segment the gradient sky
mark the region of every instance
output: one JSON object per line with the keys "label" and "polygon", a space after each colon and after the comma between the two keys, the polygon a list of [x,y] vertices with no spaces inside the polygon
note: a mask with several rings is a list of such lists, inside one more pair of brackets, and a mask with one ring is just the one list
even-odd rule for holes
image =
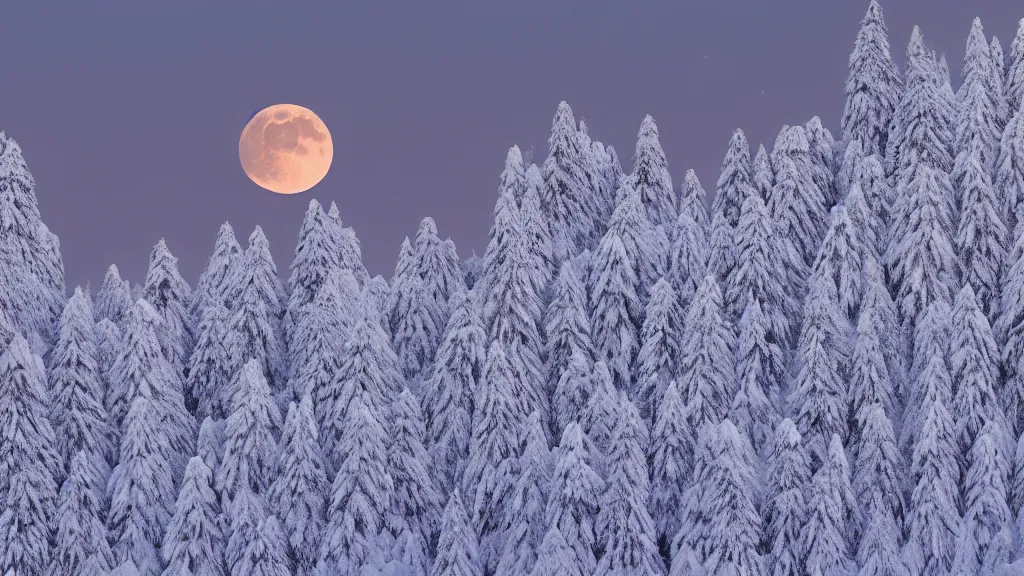
{"label": "gradient sky", "polygon": [[[693,168],[710,194],[732,130],[743,128],[753,146],[772,143],[781,125],[803,123],[815,114],[837,134],[848,56],[868,1],[642,0],[529,0],[494,2],[481,0],[280,2],[112,1],[95,2],[5,2],[0,27],[4,55],[0,89],[0,128],[19,143],[35,178],[42,217],[61,240],[68,287],[91,280],[96,288],[112,262],[133,282],[143,281],[151,248],[162,236],[178,259],[183,276],[192,284],[210,255],[219,224],[230,220],[242,245],[255,225],[264,227],[283,278],[293,255],[296,236],[309,199],[338,203],[343,221],[357,231],[368,270],[390,279],[402,237],[413,234],[422,217],[433,216],[443,237],[451,236],[463,258],[484,248],[506,150],[514,143],[543,160],[552,117],[560,100],[566,100],[596,139],[615,146],[628,172],[638,127],[645,113],[655,117],[677,190],[686,169]],[[313,109],[331,129],[336,154],[330,174],[304,195],[281,196],[260,189],[245,177],[238,160],[238,138],[248,118],[257,110],[284,101]],[[972,18],[979,15],[989,36],[998,35],[1006,52],[1024,10],[1019,0],[881,0],[895,57],[900,66],[913,24],[921,25],[927,44],[948,57],[956,83]]]}

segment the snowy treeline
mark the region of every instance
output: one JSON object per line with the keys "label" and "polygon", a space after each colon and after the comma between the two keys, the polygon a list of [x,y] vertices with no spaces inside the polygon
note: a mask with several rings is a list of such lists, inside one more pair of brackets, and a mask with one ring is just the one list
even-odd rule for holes
{"label": "snowy treeline", "polygon": [[17,144],[0,135],[0,336],[0,573],[7,575],[408,576],[916,576],[1017,574],[1024,568],[1024,20],[1007,56],[976,20],[970,30],[959,88],[915,27],[902,71],[893,62],[880,7],[872,0],[850,57],[845,110],[836,137],[817,119],[782,129],[773,145],[752,152],[742,130],[732,134],[715,188],[707,192],[691,170],[674,186],[652,117],[641,122],[630,174],[623,172],[615,149],[593,139],[564,102],[557,108],[544,163],[527,163],[516,146],[506,154],[486,253],[462,260],[428,217],[401,246],[392,280],[369,276],[361,261],[359,241],[331,207],[310,201],[286,282],[281,280],[259,227],[242,248],[229,224],[221,226],[209,263],[193,287],[179,276],[176,259],[162,241],[153,248],[145,281],[133,286],[111,265],[99,290],[77,288],[66,298],[58,240],[41,222],[32,180]]}

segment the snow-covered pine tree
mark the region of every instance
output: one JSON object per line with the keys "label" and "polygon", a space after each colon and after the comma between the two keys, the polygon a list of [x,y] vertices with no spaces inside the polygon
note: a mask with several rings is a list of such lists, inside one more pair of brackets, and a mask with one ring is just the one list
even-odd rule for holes
{"label": "snow-covered pine tree", "polygon": [[459,491],[455,489],[450,497],[443,513],[436,557],[431,572],[431,576],[484,576],[484,571],[480,556],[479,546],[474,528],[471,525]]}
{"label": "snow-covered pine tree", "polygon": [[643,313],[641,301],[635,289],[638,282],[633,265],[622,239],[615,227],[610,227],[598,246],[597,252],[593,255],[593,268],[589,279],[590,295],[591,325],[596,358],[605,361],[612,374],[616,388],[625,389],[629,386],[632,366],[639,348],[639,332]]}
{"label": "snow-covered pine tree", "polygon": [[706,424],[716,424],[725,417],[736,387],[735,369],[735,335],[731,324],[726,317],[723,310],[722,294],[715,279],[709,275],[702,282],[686,314],[678,364],[678,382],[688,425],[696,431]]}
{"label": "snow-covered pine tree", "polygon": [[572,421],[564,428],[559,445],[553,453],[555,464],[548,495],[544,524],[558,529],[567,543],[570,550],[569,555],[573,560],[572,564],[579,566],[585,574],[592,574],[596,567],[594,526],[600,497],[605,483],[592,467],[587,438],[578,422]]}
{"label": "snow-covered pine tree", "polygon": [[235,576],[235,567],[245,558],[249,544],[259,537],[258,532],[259,526],[272,514],[265,496],[261,495],[256,495],[246,486],[240,486],[233,501],[223,501],[224,515],[224,527],[227,537],[225,548],[225,558],[229,573]]}
{"label": "snow-covered pine tree", "polygon": [[459,268],[459,259],[454,250],[449,251],[449,245],[439,238],[434,220],[428,217],[422,220],[415,235],[414,251],[418,273],[421,279],[426,300],[425,306],[429,311],[436,331],[428,335],[435,348],[439,341],[450,312],[448,301],[451,296],[465,287]]}
{"label": "snow-covered pine tree", "polygon": [[1024,112],[1018,110],[1011,118],[1003,133],[996,162],[994,185],[1000,204],[1001,215],[1005,226],[1014,239],[1021,235],[1017,227],[1024,218]]}
{"label": "snow-covered pine tree", "polygon": [[767,459],[767,483],[766,498],[762,513],[765,530],[763,547],[766,551],[766,572],[774,576],[790,576],[803,573],[804,551],[801,535],[801,531],[808,518],[808,505],[806,498],[811,481],[810,462],[800,435],[793,421],[787,418],[783,420],[775,430],[770,453]]}
{"label": "snow-covered pine tree", "polygon": [[594,356],[590,323],[587,311],[587,293],[571,260],[563,263],[553,285],[551,302],[547,306],[544,323],[546,339],[547,377],[546,385],[549,395],[555,391],[564,373],[568,370],[572,357],[578,353],[589,360]]}
{"label": "snow-covered pine tree", "polygon": [[867,12],[862,20],[849,61],[849,71],[844,88],[846,103],[841,123],[842,142],[859,140],[866,155],[877,154],[884,156],[889,135],[889,125],[901,96],[903,87],[899,72],[891,57],[887,30],[881,8],[876,0],[871,0]]}
{"label": "snow-covered pine tree", "polygon": [[852,488],[863,523],[855,527],[854,531],[860,541],[858,552],[859,564],[890,565],[896,560],[895,553],[898,549],[905,508],[902,483],[906,477],[902,455],[898,449],[892,423],[881,404],[875,402],[863,407],[860,412],[861,428],[855,442],[850,444],[853,461]]}
{"label": "snow-covered pine tree", "polygon": [[201,423],[196,445],[196,455],[201,457],[208,467],[213,471],[217,470],[223,451],[223,436],[225,424],[225,420],[215,420],[207,416]]}
{"label": "snow-covered pine tree", "polygon": [[895,194],[886,177],[885,171],[881,157],[877,155],[871,155],[861,160],[855,170],[854,181],[859,184],[869,211],[872,215],[871,220],[876,227],[872,236],[876,239],[875,249],[880,256],[884,254],[888,243],[890,227],[892,223],[895,206]]}
{"label": "snow-covered pine tree", "polygon": [[557,527],[552,527],[545,535],[539,548],[537,561],[529,576],[585,576],[590,573],[576,561],[568,544],[560,531]]}
{"label": "snow-covered pine tree", "polygon": [[71,458],[68,475],[61,487],[54,524],[56,529],[50,572],[56,576],[77,576],[83,571],[90,557],[95,557],[96,566],[108,571],[113,558],[107,539],[107,530],[102,520],[105,500],[104,487],[106,478],[97,478],[94,462],[86,452],[80,451]]}
{"label": "snow-covered pine tree", "polygon": [[835,181],[837,196],[840,199],[845,198],[851,189],[851,185],[855,182],[855,175],[858,166],[865,156],[860,137],[848,141],[845,147],[842,151],[842,157],[838,159],[838,166]]}
{"label": "snow-covered pine tree", "polygon": [[920,435],[914,447],[911,463],[910,482],[913,486],[905,527],[908,540],[905,549],[906,561],[912,575],[949,573],[955,551],[954,542],[959,529],[960,519],[957,511],[959,471],[958,464],[958,451],[953,421],[942,400],[936,400],[927,408]]}
{"label": "snow-covered pine tree", "polygon": [[780,347],[769,339],[765,319],[758,301],[753,299],[739,322],[739,335],[737,339],[736,362],[737,391],[730,407],[729,417],[741,432],[747,436],[756,454],[761,454],[764,448],[768,446],[772,434],[780,419],[782,400],[782,388],[786,379],[785,357]]}
{"label": "snow-covered pine tree", "polygon": [[225,576],[224,537],[220,524],[220,504],[213,486],[213,472],[199,456],[191,458],[187,465],[174,509],[163,538],[161,550],[166,565],[162,574],[168,576],[187,574],[209,576]]}
{"label": "snow-covered pine tree", "polygon": [[799,310],[798,301],[792,298],[787,290],[786,280],[778,266],[781,256],[771,216],[760,197],[753,195],[744,202],[736,232],[736,267],[725,288],[726,300],[730,318],[737,322],[752,299],[758,301],[762,307],[770,340],[785,349],[792,340],[798,322]]}
{"label": "snow-covered pine tree", "polygon": [[963,506],[963,528],[967,530],[971,539],[977,547],[975,560],[980,567],[994,540],[1009,527],[1013,517],[1007,505],[1006,473],[1008,465],[1004,458],[1005,432],[994,424],[987,424],[976,439],[967,459],[968,465],[964,479]]}
{"label": "snow-covered pine tree", "polygon": [[392,404],[392,421],[389,428],[388,462],[387,469],[392,478],[394,487],[394,499],[391,510],[392,518],[387,521],[396,537],[405,537],[406,545],[418,547],[422,552],[422,557],[413,556],[412,560],[425,562],[411,567],[415,574],[425,574],[428,569],[426,554],[434,535],[438,530],[443,501],[433,482],[429,469],[430,463],[427,451],[423,444],[425,433],[423,420],[418,401],[407,387]]}
{"label": "snow-covered pine tree", "polygon": [[[693,169],[688,169],[684,176],[679,199],[679,215],[685,213],[696,223],[700,230],[704,231],[709,227],[708,205],[706,193]],[[751,169],[749,165],[749,149],[746,153],[748,158],[747,175],[747,185],[751,188],[747,191],[753,194],[753,189]]]}
{"label": "snow-covered pine tree", "polygon": [[975,291],[982,310],[991,320],[998,314],[1000,275],[1005,264],[1008,233],[1003,223],[1000,203],[990,179],[988,170],[981,163],[981,152],[973,152],[957,158],[957,165],[965,165],[960,175],[959,198],[961,203],[959,224],[954,243],[958,258],[963,283],[971,286]]}
{"label": "snow-covered pine tree", "polygon": [[272,515],[261,521],[254,533],[254,538],[247,544],[245,552],[241,559],[233,566],[231,572],[231,576],[288,576],[292,574],[286,540],[277,518]]}
{"label": "snow-covered pine tree", "polygon": [[995,87],[992,55],[980,19],[975,17],[967,40],[963,66],[961,70],[961,82],[956,95],[959,107],[956,122],[955,160],[951,176],[958,193],[958,207],[967,205],[962,185],[965,172],[971,162],[977,162],[985,174],[991,174],[1003,123],[1000,117],[1002,86]]}
{"label": "snow-covered pine tree", "polygon": [[1005,95],[1006,65],[1005,57],[1002,46],[998,38],[993,35],[990,42],[989,46],[992,59],[992,93],[997,105],[999,125],[998,126],[1000,133],[1009,119],[1010,107]]}
{"label": "snow-covered pine tree", "polygon": [[956,423],[957,437],[962,457],[966,459],[983,428],[990,423],[996,425],[1003,435],[1003,446],[1010,446],[1009,432],[999,393],[998,366],[998,352],[991,328],[980,308],[971,287],[967,285],[959,292],[952,310],[952,333],[947,354],[953,386],[952,413]]}
{"label": "snow-covered pine tree", "polygon": [[[643,302],[646,302],[650,288],[665,272],[667,264],[667,238],[662,238],[659,226],[649,220],[644,211],[640,193],[632,187],[630,182],[624,181],[620,187],[617,196],[617,205],[608,223],[608,230],[603,237],[614,236],[621,240],[629,260],[632,265],[635,278],[634,289]],[[677,217],[673,216],[672,220],[662,226],[669,227],[675,223]]]}
{"label": "snow-covered pine tree", "polygon": [[372,305],[359,297],[357,284],[350,271],[331,272],[318,290],[312,302],[304,306],[295,320],[292,336],[289,388],[294,401],[298,401],[308,391],[315,399],[332,379],[340,366],[345,343],[357,318],[364,314],[368,315],[374,311],[367,308]]}
{"label": "snow-covered pine tree", "polygon": [[283,530],[295,561],[296,573],[301,576],[310,576],[315,568],[326,519],[326,507],[328,483],[318,439],[317,427],[311,395],[307,393],[298,405],[290,403],[280,442],[281,448],[278,464],[279,473],[271,486],[269,499],[281,518]]}
{"label": "snow-covered pine tree", "polygon": [[105,406],[107,396],[110,392],[112,384],[110,374],[111,368],[122,345],[122,330],[110,320],[105,318],[95,324],[95,336],[97,368],[101,379]]}
{"label": "snow-covered pine tree", "polygon": [[392,343],[399,362],[399,366],[404,376],[418,394],[422,379],[428,374],[438,342],[440,328],[435,325],[435,317],[440,315],[431,311],[437,304],[427,292],[422,279],[418,275],[406,280],[402,283],[403,294],[399,300],[399,306],[396,310],[397,322],[394,329]]}
{"label": "snow-covered pine tree", "polygon": [[422,401],[426,432],[425,441],[436,488],[447,495],[461,479],[464,463],[468,452],[471,433],[475,394],[478,389],[485,358],[485,335],[481,324],[478,306],[473,293],[462,291],[453,295],[449,300],[452,310],[441,344],[437,352],[432,374],[425,384]]}
{"label": "snow-covered pine tree", "polygon": [[235,377],[232,387],[234,394],[231,400],[232,411],[227,419],[224,434],[224,451],[216,476],[216,486],[221,498],[231,501],[242,486],[260,496],[265,496],[277,472],[277,462],[278,448],[276,438],[280,423],[280,412],[263,375],[259,361],[254,359],[246,363]]}
{"label": "snow-covered pine tree", "polygon": [[595,469],[603,478],[607,478],[607,458],[610,453],[612,437],[617,420],[618,402],[618,392],[615,388],[610,372],[604,361],[597,361],[593,366],[590,388],[590,396],[587,402],[586,408],[580,420],[581,426],[589,441],[592,452],[592,464]]}
{"label": "snow-covered pine tree", "polygon": [[676,360],[680,355],[680,343],[682,332],[683,311],[678,303],[674,289],[666,279],[662,278],[655,283],[646,308],[640,336],[640,348],[636,359],[631,396],[645,419],[653,421],[661,396],[671,380],[677,372]]}
{"label": "snow-covered pine tree", "polygon": [[1024,432],[1024,365],[1021,360],[1024,356],[1024,234],[1019,234],[1010,257],[1011,261],[1003,280],[1001,310],[995,326],[996,341],[1001,344],[1001,377],[1004,384],[1004,395],[1009,431],[1016,436]]}
{"label": "snow-covered pine tree", "polygon": [[228,335],[226,342],[231,360],[230,374],[234,374],[248,361],[255,358],[260,361],[271,390],[276,394],[281,392],[285,386],[284,371],[285,351],[281,325],[285,295],[269,248],[269,244],[261,228],[257,226],[249,238],[249,245],[240,259],[231,283],[226,291],[226,297],[233,303]]}
{"label": "snow-covered pine tree", "polygon": [[927,360],[922,360],[922,367],[914,383],[904,411],[900,441],[901,450],[906,454],[911,454],[923,427],[924,420],[930,406],[934,401],[941,400],[944,405],[950,403],[952,399],[952,382],[944,358],[944,352],[933,351]]}
{"label": "snow-covered pine tree", "polygon": [[311,199],[306,210],[300,230],[288,281],[289,291],[286,314],[283,326],[289,347],[293,349],[294,329],[302,314],[302,308],[311,302],[331,272],[339,267],[339,253],[337,249],[334,224],[323,211],[321,206],[317,200]]}
{"label": "snow-covered pine tree", "polygon": [[518,475],[506,497],[504,526],[505,544],[495,572],[496,576],[514,576],[530,573],[537,559],[537,552],[540,547],[547,523],[545,518],[548,495],[552,483],[553,461],[539,413],[533,412],[522,430],[520,443],[523,447],[516,465]]}
{"label": "snow-covered pine tree", "polygon": [[194,332],[189,307],[191,300],[191,289],[178,272],[177,258],[172,255],[162,238],[154,247],[150,255],[149,266],[143,290],[143,296],[163,320],[160,334],[163,339],[161,343],[165,355],[170,363],[177,371],[180,379],[185,376],[185,368],[194,344]]}
{"label": "snow-covered pine tree", "polygon": [[716,192],[712,206],[712,213],[723,213],[730,227],[735,228],[739,220],[741,207],[749,196],[755,193],[752,181],[752,167],[748,142],[742,129],[736,129],[732,134],[717,183]]}
{"label": "snow-covered pine tree", "polygon": [[681,211],[675,226],[674,235],[667,260],[670,279],[676,292],[681,306],[685,309],[688,305],[699,284],[707,274],[709,254],[708,238],[705,227],[693,219],[689,213]]}
{"label": "snow-covered pine tree", "polygon": [[75,454],[83,449],[105,469],[106,463],[112,461],[113,447],[109,418],[104,405],[104,384],[96,358],[95,331],[92,312],[88,298],[79,287],[67,302],[58,324],[56,343],[50,352],[49,375],[50,421],[54,429],[62,471],[58,480],[62,480]]}
{"label": "snow-covered pine tree", "polygon": [[[545,298],[553,275],[557,270],[554,263],[553,238],[546,219],[541,198],[544,183],[540,170],[534,163],[526,169],[526,190],[520,205],[520,213],[528,247],[529,260],[533,263],[535,292]],[[594,227],[603,231],[605,219],[598,220],[595,218]],[[589,189],[596,191],[596,181]],[[588,194],[588,198],[592,202],[597,199]],[[456,257],[455,264],[459,263]]]}
{"label": "snow-covered pine tree", "polygon": [[[592,221],[588,198],[590,193],[585,164],[585,159],[572,110],[566,102],[561,101],[552,122],[551,134],[548,140],[549,154],[541,167],[544,183],[541,198],[552,234],[555,262],[561,262],[572,257],[588,247],[592,233]],[[523,181],[525,184],[525,168],[523,168]]]}
{"label": "snow-covered pine tree", "polygon": [[864,270],[865,260],[870,259],[872,255],[862,236],[855,227],[845,206],[839,206],[832,210],[831,224],[823,240],[812,268],[812,284],[816,281],[815,276],[822,276],[834,283],[840,310],[850,322],[857,317],[864,290]]}
{"label": "snow-covered pine tree", "polygon": [[761,197],[762,201],[768,204],[770,200],[771,191],[774,186],[774,173],[771,164],[770,158],[763,144],[760,144],[752,162],[752,185]]}
{"label": "snow-covered pine tree", "polygon": [[861,434],[867,424],[866,419],[869,415],[864,411],[877,404],[881,406],[887,418],[893,418],[899,413],[895,388],[883,353],[876,319],[872,316],[875,312],[869,309],[861,312],[857,325],[856,336],[850,364],[848,388],[850,407],[849,413],[853,427],[851,437],[855,443],[859,443]]}
{"label": "snow-covered pine tree", "polygon": [[387,435],[372,404],[363,400],[365,393],[356,393],[349,405],[345,420],[345,426],[336,451],[340,455],[338,469],[333,482],[327,514],[328,521],[321,544],[318,568],[324,575],[357,576],[365,569],[380,569],[388,560],[391,542],[386,521],[394,502],[394,485],[387,464]]}
{"label": "snow-covered pine tree", "polygon": [[685,501],[685,494],[692,465],[694,446],[696,441],[692,429],[686,424],[684,407],[676,381],[671,381],[666,389],[660,402],[652,431],[649,456],[651,479],[650,513],[655,524],[655,533],[659,549],[663,557],[670,557],[670,543],[682,526]]}
{"label": "snow-covered pine tree", "polygon": [[352,228],[343,226],[336,204],[332,202],[326,216],[335,224],[335,241],[339,255],[338,259],[340,270],[349,270],[360,287],[364,287],[370,278],[362,261],[361,248],[361,243]]}
{"label": "snow-covered pine tree", "polygon": [[379,318],[382,325],[386,331],[390,331],[390,310],[388,306],[390,295],[390,287],[388,283],[381,275],[377,275],[368,281],[364,288],[363,297],[366,306],[371,312],[375,311]]}
{"label": "snow-covered pine tree", "polygon": [[314,399],[319,431],[329,477],[333,475],[343,460],[340,446],[354,399],[359,396],[364,404],[377,415],[388,414],[391,399],[395,398],[405,386],[398,369],[398,361],[387,340],[387,336],[378,322],[362,319],[355,326],[342,354],[341,364],[331,381]]}
{"label": "snow-covered pine tree", "polygon": [[675,219],[677,213],[675,195],[665,155],[660,142],[658,129],[653,118],[648,114],[643,120],[639,129],[633,158],[634,170],[628,177],[630,187],[636,190],[649,221],[655,225],[670,225]]}
{"label": "snow-covered pine tree", "polygon": [[569,360],[567,368],[563,372],[552,396],[552,409],[553,413],[552,424],[554,437],[559,437],[567,426],[574,421],[580,421],[585,418],[588,405],[592,396],[593,362],[581,352],[576,351]]}
{"label": "snow-covered pine tree", "polygon": [[140,575],[155,576],[161,574],[162,565],[159,548],[162,543],[165,529],[172,517],[175,505],[175,485],[172,473],[175,455],[168,445],[169,437],[166,423],[160,413],[162,406],[145,394],[139,394],[132,400],[130,409],[124,420],[119,462],[113,471],[107,489],[110,506],[107,522],[115,563],[119,565],[127,561],[133,562]]}
{"label": "snow-covered pine tree", "polygon": [[599,511],[596,519],[595,532],[598,547],[602,552],[594,576],[610,576],[620,574],[639,574],[658,576],[665,573],[664,561],[658,554],[656,530],[648,511],[650,496],[650,483],[646,454],[649,441],[649,434],[635,406],[622,394],[618,400],[617,417],[608,460],[609,467],[606,487],[599,501]]}
{"label": "snow-covered pine tree", "polygon": [[220,299],[210,299],[201,308],[201,317],[196,330],[196,342],[188,363],[188,374],[185,384],[185,398],[186,406],[193,410],[198,418],[212,417],[218,419],[226,418],[230,411],[230,404],[227,384],[233,376],[228,372],[231,361],[225,343],[228,327],[229,311]]}
{"label": "snow-covered pine tree", "polygon": [[737,262],[735,239],[735,230],[729,224],[723,213],[715,212],[712,217],[708,235],[708,254],[707,273],[714,275],[720,284],[725,285],[729,283],[729,277],[733,275]]}
{"label": "snow-covered pine tree", "polygon": [[480,390],[475,395],[472,435],[462,483],[463,493],[473,496],[470,514],[480,540],[480,559],[489,573],[493,573],[500,559],[504,542],[505,502],[515,480],[520,441],[519,434],[528,417],[523,399],[516,396],[515,376],[499,342],[493,342],[489,348]]}
{"label": "snow-covered pine tree", "polygon": [[394,333],[399,320],[399,311],[408,307],[405,303],[409,293],[405,290],[405,284],[418,276],[418,269],[414,252],[409,238],[405,237],[400,246],[395,268],[390,285],[390,291],[387,308],[388,316],[389,332]]}
{"label": "snow-covered pine tree", "polygon": [[202,310],[210,300],[217,300],[223,305],[227,305],[225,298],[227,289],[232,276],[235,272],[235,267],[242,255],[242,250],[235,236],[233,228],[228,222],[224,222],[219,229],[213,252],[206,266],[201,273],[193,291],[190,306],[191,316],[194,324],[198,324],[202,316]]}
{"label": "snow-covered pine tree", "polygon": [[856,518],[857,506],[850,485],[850,471],[841,440],[837,434],[832,434],[821,466],[813,476],[807,506],[808,514],[807,521],[802,530],[802,548],[806,555],[805,561],[807,573],[813,576],[820,576],[848,573],[853,563],[848,535],[848,523]]}
{"label": "snow-covered pine tree", "polygon": [[1006,75],[1004,94],[1007,100],[1009,109],[1009,115],[1016,114],[1024,105],[1024,17],[1018,23],[1017,31],[1011,45],[1009,57],[1009,64]]}
{"label": "snow-covered pine tree", "polygon": [[835,165],[835,150],[836,144],[833,136],[829,130],[823,126],[819,117],[814,115],[804,126],[805,133],[808,140],[812,179],[821,191],[824,198],[826,210],[836,204],[840,200],[836,196],[834,183]]}
{"label": "snow-covered pine tree", "polygon": [[120,326],[128,312],[133,302],[131,296],[129,283],[121,279],[116,265],[112,264],[106,271],[103,282],[94,299],[94,317],[97,322],[103,319],[108,319],[116,325]]}
{"label": "snow-covered pine tree", "polygon": [[950,188],[948,177],[922,161],[901,194],[897,204],[885,259],[887,272],[901,317],[906,322],[915,323],[932,302],[942,300],[951,303],[957,276],[957,264],[951,241],[951,218],[948,200]]}

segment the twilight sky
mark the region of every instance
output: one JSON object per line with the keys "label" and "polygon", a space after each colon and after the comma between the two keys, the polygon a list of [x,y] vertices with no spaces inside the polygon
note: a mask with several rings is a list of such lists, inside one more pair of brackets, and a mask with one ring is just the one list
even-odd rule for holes
{"label": "twilight sky", "polygon": [[[462,258],[483,250],[507,148],[516,144],[542,162],[551,121],[559,100],[566,100],[594,138],[615,147],[629,172],[637,130],[645,113],[655,117],[677,190],[686,169],[693,168],[710,194],[732,130],[743,128],[753,146],[772,143],[781,125],[803,123],[815,114],[837,134],[848,58],[867,1],[645,0],[528,0],[489,3],[481,0],[298,2],[137,2],[113,0],[98,2],[7,2],[0,23],[4,60],[0,92],[0,128],[19,143],[34,176],[43,219],[61,239],[68,288],[91,279],[97,289],[107,265],[116,263],[125,277],[141,283],[151,247],[163,236],[191,285],[210,256],[219,224],[230,220],[242,245],[255,225],[264,227],[283,278],[292,259],[296,236],[309,199],[338,203],[344,224],[355,227],[369,272],[390,278],[401,240],[427,215],[435,218],[442,237],[452,237]],[[258,188],[244,174],[238,162],[238,138],[248,118],[260,108],[285,101],[315,110],[332,131],[336,156],[330,173],[318,186],[301,195],[279,196]],[[1006,53],[1024,9],[1018,0],[881,0],[894,54],[899,67],[913,24],[920,24],[927,43],[949,59],[955,87],[972,18],[979,15],[988,35],[998,35]]]}

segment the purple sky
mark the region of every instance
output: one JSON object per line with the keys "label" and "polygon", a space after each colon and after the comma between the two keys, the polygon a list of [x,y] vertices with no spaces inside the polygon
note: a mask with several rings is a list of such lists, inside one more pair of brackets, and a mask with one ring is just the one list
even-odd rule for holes
{"label": "purple sky", "polygon": [[[837,133],[848,57],[867,1],[758,1],[534,0],[503,2],[437,0],[430,2],[180,2],[62,2],[7,2],[0,23],[4,59],[0,93],[0,128],[21,145],[35,179],[42,217],[61,240],[68,287],[90,280],[97,286],[110,262],[134,282],[143,281],[151,246],[164,236],[190,284],[208,260],[219,224],[229,219],[243,245],[255,224],[264,227],[282,275],[286,277],[301,219],[310,198],[338,203],[343,221],[357,231],[368,270],[390,279],[399,245],[425,215],[434,217],[442,237],[451,236],[463,257],[483,249],[506,151],[513,143],[543,159],[552,116],[563,98],[587,123],[591,136],[615,147],[629,171],[637,129],[645,113],[655,116],[676,186],[691,167],[711,193],[732,129],[743,128],[753,146],[771,143],[782,124],[802,123],[815,114]],[[314,109],[332,131],[336,155],[330,174],[313,190],[293,197],[263,191],[245,177],[237,158],[239,133],[254,111],[282,101]],[[987,35],[998,35],[1006,52],[1024,10],[1019,0],[882,0],[894,55],[900,65],[912,25],[919,24],[929,45],[948,56],[956,84],[972,17],[981,16]]]}

